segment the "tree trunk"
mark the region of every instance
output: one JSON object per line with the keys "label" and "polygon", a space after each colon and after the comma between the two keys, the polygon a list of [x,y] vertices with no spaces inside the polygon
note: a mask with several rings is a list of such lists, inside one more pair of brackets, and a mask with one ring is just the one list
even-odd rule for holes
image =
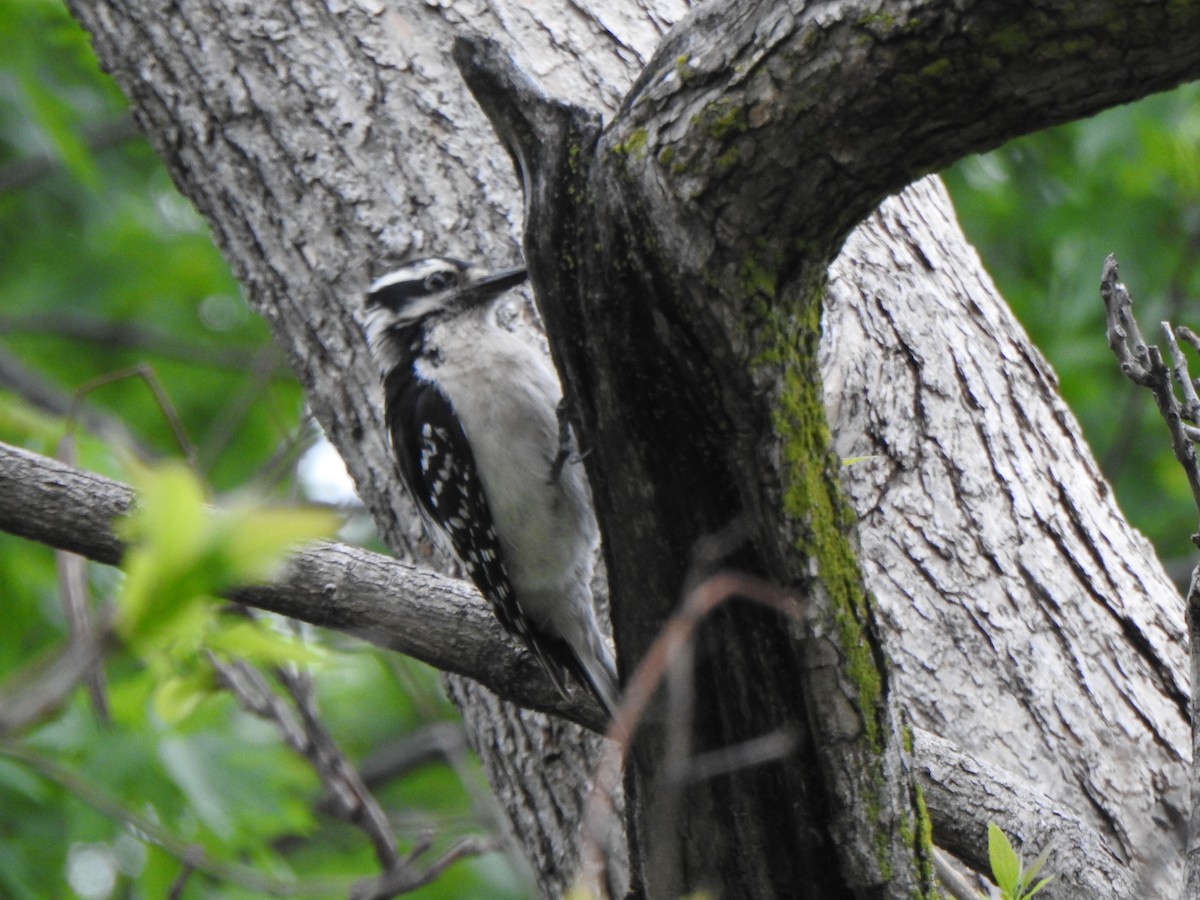
{"label": "tree trunk", "polygon": [[[708,5],[647,68],[616,128],[594,134],[585,187],[598,212],[569,211],[602,245],[573,272],[534,227],[525,238],[556,356],[577,404],[606,540],[619,655],[626,674],[678,598],[693,542],[747,512],[751,540],[737,561],[814,598],[815,625],[803,639],[770,613],[733,607],[706,627],[697,675],[697,733],[710,750],[784,726],[797,737],[792,757],[709,781],[690,792],[677,846],[658,850],[651,773],[664,739],[652,733],[638,752],[631,873],[653,897],[723,882],[728,896],[896,896],[924,885],[913,833],[918,814],[896,733],[895,711],[1031,781],[1092,823],[1156,886],[1177,878],[1187,719],[1182,606],[1144,541],[1125,525],[1041,359],[1003,308],[933,181],[919,184],[866,218],[825,273],[847,230],[884,195],[924,170],[1013,133],[1132,98],[1197,70],[1192,13],[1175,4],[1160,24],[1145,7],[1130,34],[1108,35],[1108,54],[1145,64],[1113,66],[1077,48],[1038,56],[1030,49],[1059,46],[1054,24],[1012,5],[956,20],[949,4],[907,2],[888,14],[830,2],[795,11]],[[104,0],[72,4],[181,189],[197,206],[296,370],[389,544],[410,554],[412,522],[383,440],[378,380],[354,318],[365,283],[398,257],[443,251],[502,263],[514,257],[518,201],[507,165],[448,61],[459,10],[299,2],[263,10],[220,0],[186,0],[173,6]],[[597,738],[455,684],[478,750],[545,893],[560,894],[575,867],[579,808]],[[501,36],[556,97],[611,114],[679,7],[527,4],[492,7],[469,25]],[[828,464],[814,351],[822,298],[824,399],[838,456],[872,458],[840,470],[858,520],[862,570],[879,606],[861,591],[848,521]],[[978,47],[934,71],[954,44],[918,41],[926,29],[984,35],[1025,15],[1039,24],[981,60]],[[845,86],[812,122],[787,101],[832,80]],[[882,83],[921,89],[892,95],[894,121],[856,98]],[[938,103],[968,87],[1006,114],[983,118],[972,105]],[[790,179],[797,134],[811,135],[800,157],[824,163]],[[1172,46],[1148,59],[1144,31],[1158,26]],[[864,54],[873,66],[837,68],[872,44],[906,53]],[[1041,91],[1020,117],[1013,85]],[[1091,17],[1125,14],[1116,2],[1088,7]],[[846,144],[874,121],[879,142]],[[1091,34],[1067,12],[1058,24]],[[1102,92],[1087,77],[1104,69]]]}
{"label": "tree trunk", "polygon": [[1054,374],[1008,311],[962,235],[940,182],[928,178],[887,202],[852,234],[831,272],[821,351],[826,403],[836,454],[845,459],[868,458],[842,468],[842,482],[858,514],[864,572],[883,612],[892,672],[904,707],[915,723],[1035,785],[1110,838],[1110,846],[1147,880],[1144,896],[1170,896],[1176,888],[1188,809],[1189,679],[1183,603],[1146,540],[1126,523],[1072,416],[1059,398]]}

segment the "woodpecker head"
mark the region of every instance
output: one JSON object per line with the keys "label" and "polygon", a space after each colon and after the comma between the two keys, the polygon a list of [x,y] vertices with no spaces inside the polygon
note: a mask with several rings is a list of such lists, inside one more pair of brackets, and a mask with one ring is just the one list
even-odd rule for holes
{"label": "woodpecker head", "polygon": [[520,267],[489,274],[461,260],[447,257],[432,257],[412,261],[375,281],[368,290],[365,300],[365,324],[368,343],[380,364],[385,377],[410,354],[422,345],[429,326],[435,322],[474,310],[482,315],[490,312],[492,300],[526,279],[526,269]]}
{"label": "woodpecker head", "polygon": [[412,261],[375,281],[369,288],[366,299],[366,309],[370,327],[375,328],[377,322],[387,328],[402,327],[419,322],[433,316],[452,315],[473,308],[484,307],[488,302],[526,279],[526,269],[520,267],[487,273],[464,261],[447,257],[431,257]]}

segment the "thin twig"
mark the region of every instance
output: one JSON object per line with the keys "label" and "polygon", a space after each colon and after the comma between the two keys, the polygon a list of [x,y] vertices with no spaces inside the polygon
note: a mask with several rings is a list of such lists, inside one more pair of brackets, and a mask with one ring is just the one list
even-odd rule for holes
{"label": "thin twig", "polygon": [[46,719],[60,709],[70,695],[102,658],[107,629],[99,629],[101,633],[75,640],[58,650],[48,659],[40,659],[9,675],[0,684],[0,736],[17,734]]}
{"label": "thin twig", "polygon": [[[394,867],[376,879],[361,882],[353,888],[349,895],[350,900],[385,900],[417,889],[431,883],[439,877],[455,862],[468,857],[494,852],[500,847],[495,839],[472,836],[457,841],[440,857],[419,871],[411,864],[417,851],[405,860],[405,864]],[[417,848],[423,853],[428,847]]]}
{"label": "thin twig", "polygon": [[[1132,300],[1125,286],[1119,280],[1118,264],[1114,256],[1109,254],[1104,263],[1100,292],[1106,306],[1108,342],[1126,376],[1136,383],[1150,390],[1169,431],[1173,452],[1184,471],[1191,489],[1196,507],[1200,511],[1200,470],[1192,440],[1200,431],[1184,422],[1185,411],[1175,394],[1172,383],[1172,373],[1165,364],[1157,347],[1146,343],[1132,313]],[[1162,323],[1175,364],[1174,377],[1188,391],[1192,387],[1186,364],[1169,325]]]}
{"label": "thin twig", "polygon": [[1150,364],[1148,347],[1132,314],[1132,301],[1125,287],[1118,279],[1118,265],[1114,255],[1109,254],[1104,263],[1100,293],[1106,307],[1107,317],[1107,338],[1110,348],[1116,356],[1123,372],[1136,383],[1145,386],[1150,386],[1146,381]]}
{"label": "thin twig", "polygon": [[799,738],[793,729],[783,727],[735,745],[708,752],[691,758],[682,769],[678,776],[683,783],[694,783],[786,757],[796,749]]}
{"label": "thin twig", "polygon": [[[64,550],[56,549],[54,553],[60,596],[68,626],[71,650],[82,651],[96,642],[96,634],[88,598],[87,563],[84,557]],[[85,676],[89,700],[97,720],[104,725],[109,725],[110,719],[107,697],[106,680],[102,657],[97,653]],[[77,462],[74,434],[68,433],[59,441],[56,457],[65,464],[74,466]]]}
{"label": "thin twig", "polygon": [[358,770],[343,753],[319,716],[311,677],[299,668],[277,667],[274,674],[287,693],[290,704],[272,690],[263,674],[245,661],[225,661],[210,653],[209,659],[221,683],[233,693],[245,709],[276,724],[288,746],[310,762],[325,786],[332,813],[362,830],[371,841],[383,874],[356,883],[348,895],[355,900],[384,900],[428,884],[458,859],[496,849],[493,841],[480,837],[468,837],[456,843],[441,857],[424,867],[417,864],[433,845],[432,834],[420,838],[406,856],[397,852],[397,840],[390,822]]}
{"label": "thin twig", "polygon": [[[1118,279],[1118,263],[1111,254],[1105,260],[1102,272],[1101,295],[1105,303],[1108,321],[1108,340],[1125,374],[1137,383],[1149,389],[1167,426],[1174,454],[1188,481],[1196,508],[1200,513],[1200,470],[1194,445],[1200,437],[1200,400],[1178,340],[1182,340],[1200,351],[1200,340],[1187,328],[1173,329],[1167,321],[1160,326],[1172,363],[1169,372],[1157,347],[1145,345],[1132,314],[1132,301],[1126,288]],[[1187,625],[1189,629],[1192,683],[1200,684],[1200,566],[1194,570],[1187,598]],[[1200,899],[1200,851],[1197,847],[1197,818],[1193,816],[1190,823],[1184,897]],[[1192,798],[1200,796],[1200,692],[1193,691],[1191,706],[1193,759],[1191,773]],[[1192,541],[1200,547],[1200,534],[1192,534]],[[1181,403],[1175,392],[1176,384],[1183,398]]]}
{"label": "thin twig", "polygon": [[19,743],[0,740],[0,755],[24,764],[46,779],[99,812],[126,825],[137,838],[156,847],[190,867],[211,877],[238,885],[256,894],[267,896],[340,896],[346,894],[350,884],[345,878],[309,879],[302,882],[270,878],[250,866],[213,859],[201,846],[184,841],[168,831],[154,818],[127,808],[109,792],[49,758]]}
{"label": "thin twig", "polygon": [[189,466],[199,474],[196,450],[186,433],[184,425],[168,395],[152,367],[143,363],[99,376],[87,382],[76,390],[73,403],[68,415],[69,428],[78,416],[78,411],[85,397],[95,390],[113,383],[130,378],[140,378],[150,391],[161,413],[171,429],[177,444]]}
{"label": "thin twig", "polygon": [[[74,402],[73,394],[56,383],[43,372],[33,370],[5,348],[0,347],[0,387],[9,390],[33,408],[56,417],[65,417],[70,411]],[[105,441],[115,442],[133,449],[140,458],[149,458],[150,450],[138,442],[120,420],[90,406],[84,406],[79,411],[78,422],[90,433]],[[0,324],[0,335],[6,333]]]}
{"label": "thin twig", "polygon": [[612,798],[636,731],[658,686],[690,643],[700,622],[728,599],[739,597],[765,605],[795,619],[804,618],[808,603],[769,582],[748,574],[726,571],[719,571],[695,585],[687,594],[679,608],[664,625],[627,683],[606,735],[610,742],[597,768],[585,809],[581,855],[581,873],[595,896],[606,896],[600,847],[602,843],[601,824],[610,816]]}
{"label": "thin twig", "polygon": [[933,850],[933,861],[936,874],[943,890],[955,900],[978,900],[982,896],[980,892],[972,887],[950,860],[949,854],[935,846]]}
{"label": "thin twig", "polygon": [[1187,361],[1176,339],[1176,333],[1168,322],[1164,321],[1160,323],[1160,328],[1168,347],[1168,351],[1172,361],[1172,373],[1179,390],[1182,395],[1181,412],[1183,418],[1192,423],[1200,422],[1200,399],[1197,395],[1194,383],[1189,374]]}
{"label": "thin twig", "polygon": [[305,755],[311,759],[329,788],[337,787],[346,800],[344,814],[348,821],[360,828],[370,838],[379,862],[385,871],[395,868],[401,861],[396,848],[397,839],[387,818],[375,797],[367,787],[360,773],[341,750],[319,716],[310,678],[300,670],[281,666],[276,671],[276,676],[287,691],[301,717],[309,749]]}
{"label": "thin twig", "polygon": [[7,335],[20,334],[47,335],[69,341],[97,344],[109,350],[129,350],[214,369],[261,371],[267,367],[280,379],[290,379],[291,375],[279,350],[272,345],[258,346],[199,346],[191,334],[186,341],[169,332],[152,328],[136,322],[111,320],[94,316],[57,311],[0,316],[0,333]]}
{"label": "thin twig", "polygon": [[244,661],[225,661],[210,652],[209,659],[222,685],[229,689],[248,712],[275,723],[287,744],[311,763],[332,799],[337,816],[363,830],[370,840],[383,870],[388,871],[398,863],[397,841],[386,816],[354,767],[345,756],[320,720],[310,693],[305,690],[301,678],[282,669],[276,672],[295,705],[290,705],[271,689],[262,673]]}

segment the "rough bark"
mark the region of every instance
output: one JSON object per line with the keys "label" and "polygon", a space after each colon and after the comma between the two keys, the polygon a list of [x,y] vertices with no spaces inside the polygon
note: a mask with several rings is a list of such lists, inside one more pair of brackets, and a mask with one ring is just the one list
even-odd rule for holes
{"label": "rough bark", "polygon": [[853,233],[832,271],[822,348],[827,407],[839,457],[867,459],[844,468],[842,480],[858,513],[864,568],[883,610],[895,682],[914,723],[1027,780],[1109,836],[1113,849],[1147,879],[1148,896],[1169,895],[1178,877],[1183,824],[1188,816],[1189,681],[1183,603],[1145,539],[1126,524],[1072,416],[1059,400],[1054,374],[1008,311],[960,233],[942,186],[930,179],[888,201]]}
{"label": "rough bark", "polygon": [[[660,236],[686,266],[706,265],[705,256],[742,261],[728,250],[755,241],[760,260],[774,250],[792,264],[835,247],[882,198],[922,175],[1017,135],[1075,118],[1170,87],[1194,76],[1200,63],[1200,10],[1189,4],[1148,4],[1132,0],[1081,5],[1064,0],[1017,2],[916,0],[882,3],[723,0],[705,5],[663,42],[631,91],[614,140],[637,139],[650,163],[632,168],[641,196],[662,198],[705,219],[697,229],[686,220],[667,221]],[[713,233],[717,242],[688,243],[697,231]]]}
{"label": "rough bark", "polygon": [[[1170,896],[1170,890],[1151,895],[1119,857],[1097,834],[1062,809],[1061,802],[1032,787],[1031,783],[1014,778],[1012,774],[964,754],[928,732],[916,730],[914,748],[920,780],[940,845],[983,871],[987,871],[987,823],[994,822],[1019,845],[1039,853],[1044,849],[1051,850],[1044,872],[1054,874],[1057,884],[1047,896],[1120,897]],[[972,809],[972,819],[965,822],[960,812]],[[1028,861],[1036,854],[1025,852]]]}
{"label": "rough bark", "polygon": [[[865,360],[834,352],[854,373],[833,371],[839,435],[877,434],[907,454],[891,475],[907,488],[890,507],[866,466],[846,470],[860,513],[868,577],[883,605],[899,690],[948,734],[1039,778],[1054,776],[1057,798],[1093,819],[1130,854],[1143,846],[1131,836],[1150,808],[1169,814],[1179,776],[1141,786],[1141,753],[1150,746],[1168,774],[1175,754],[1180,657],[1167,616],[1173,600],[1153,560],[1119,520],[1097,477],[1067,477],[1066,471],[1095,472],[1070,417],[1053,401],[1051,381],[1021,336],[999,341],[989,329],[1005,325],[970,254],[952,259],[927,240],[922,219],[942,216],[929,197],[911,193],[888,216],[868,221],[836,266],[830,296],[864,323],[903,299],[929,295],[967,324],[985,323],[970,356],[1031,372],[1032,395],[1010,400],[1038,429],[987,417],[1009,383],[929,367],[945,352],[945,334],[882,317],[887,350]],[[639,349],[653,349],[656,328],[694,342],[673,359],[730,356],[743,365],[764,349],[757,325],[774,315],[771,292],[796,315],[771,337],[811,351],[824,263],[852,224],[888,190],[956,153],[996,143],[1014,127],[1030,128],[1148,92],[1195,70],[1190,6],[1068,5],[966,4],[972,19],[932,1],[881,14],[877,5],[813,4],[800,13],[751,5],[718,30],[729,9],[716,3],[693,26],[688,45],[670,44],[639,84],[637,104],[602,146],[626,165],[605,164],[592,195],[635,196],[704,215],[656,218],[658,264],[673,315],[606,322],[595,294],[589,320],[618,332],[636,322]],[[449,34],[463,22],[462,10],[300,2],[265,9],[214,0],[192,0],[163,11],[152,3],[77,3],[76,9],[181,188],[207,217],[257,310],[266,316],[390,544],[405,551],[405,509],[381,438],[377,381],[352,314],[367,278],[396,256],[436,250],[503,261],[513,255],[514,189],[485,126],[448,67]],[[506,35],[554,95],[610,112],[676,9],[653,19],[640,5],[552,8],[527,3],[471,16],[471,27]],[[713,483],[757,514],[759,563],[799,584],[803,559],[790,544],[798,523],[781,509],[784,484],[755,485],[753,472]],[[1044,692],[1027,671],[1035,649],[1037,666],[1083,680],[1086,702],[1062,712],[1052,697],[1008,704],[1027,708],[1021,742],[983,703],[941,698],[940,677],[967,688],[977,676],[1001,697]],[[744,643],[764,639],[781,667],[740,670],[728,685],[711,670],[700,682],[706,692],[739,688],[747,704],[768,684],[789,682],[796,651],[774,622],[740,615],[721,624]],[[744,375],[721,383],[732,421],[752,426],[693,472],[734,464],[777,474],[781,460],[754,439],[770,422],[769,403],[738,413],[735,401],[765,387]],[[518,832],[552,893],[573,864],[574,822],[535,816],[542,833]],[[638,585],[636,560],[660,544],[634,546],[629,536],[660,534],[642,525],[616,546],[613,516],[644,498],[605,493],[614,579],[627,591]],[[636,657],[672,594],[669,573],[653,583],[649,608],[618,610],[619,651]],[[888,432],[934,414],[932,400],[946,397],[975,409],[976,454],[951,431]],[[722,499],[710,491],[695,504],[701,513],[663,530],[677,577],[692,536],[725,524]],[[500,788],[545,778],[536,752],[514,761],[476,742]],[[597,449],[593,472],[625,461],[600,429],[604,396],[579,409]],[[835,146],[843,120],[884,137],[872,161]],[[906,153],[893,152],[874,93],[907,84],[913,92],[891,94]],[[966,555],[938,500],[946,488],[965,513],[955,524],[980,535],[981,553]],[[943,595],[960,621],[977,630],[972,655],[946,646]],[[686,302],[710,289],[705,274],[737,302],[701,317]],[[869,48],[898,66],[923,64],[914,81],[880,75]],[[675,501],[650,508],[661,515],[692,485],[669,477],[648,484]],[[892,581],[888,548],[899,543],[915,580]],[[559,347],[576,393],[602,392]],[[1014,488],[1047,476],[1054,489],[1033,502]],[[1090,15],[1131,26],[1099,41]],[[1007,533],[990,531],[993,503],[1016,523]],[[981,56],[969,38],[995,32],[995,56]],[[714,407],[701,405],[698,417],[671,425],[702,430]],[[573,765],[556,787],[569,794],[583,789]],[[860,402],[866,429],[855,432],[843,410]],[[809,111],[776,104],[798,86]],[[806,399],[815,396],[815,370],[801,370]],[[635,360],[628,374],[654,375],[652,360]],[[877,286],[894,274],[904,274],[903,293]],[[514,728],[543,727],[506,707]],[[885,379],[901,375],[916,388],[903,394]],[[1148,32],[1170,49],[1150,59]],[[922,658],[921,647],[948,647],[935,661]],[[1154,822],[1149,848],[1171,829]],[[1090,654],[1096,645],[1113,661],[1099,666]],[[785,796],[761,780],[764,801]],[[642,470],[662,474],[668,457]],[[645,234],[644,216],[627,234]]]}

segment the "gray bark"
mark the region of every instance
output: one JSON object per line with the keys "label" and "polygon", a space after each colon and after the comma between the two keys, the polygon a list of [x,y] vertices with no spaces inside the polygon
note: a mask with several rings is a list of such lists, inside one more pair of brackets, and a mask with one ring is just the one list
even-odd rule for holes
{"label": "gray bark", "polygon": [[903,704],[918,725],[1025,779],[1109,836],[1113,850],[1148,879],[1149,896],[1170,896],[1180,874],[1181,828],[1188,815],[1189,681],[1183,603],[1146,540],[1127,525],[1071,414],[1058,397],[1054,374],[1008,311],[960,233],[943,188],[930,179],[887,202],[852,235],[832,272],[822,349],[828,413],[839,457],[871,457],[843,469],[843,482],[859,514],[864,568],[887,621],[888,649]]}
{"label": "gray bark", "polygon": [[[1179,859],[1170,842],[1182,776],[1182,610],[1148,549],[1121,521],[1071,418],[1055,398],[1052,376],[1005,314],[936,195],[926,186],[906,193],[852,235],[832,273],[827,314],[826,395],[838,453],[853,457],[865,444],[885,459],[843,471],[859,513],[865,574],[880,603],[898,690],[918,721],[1037,782],[1061,803],[1091,820],[1131,862],[1175,878]],[[162,11],[156,4],[95,2],[74,5],[180,187],[206,216],[256,309],[266,316],[390,545],[408,553],[410,522],[383,443],[377,380],[353,317],[363,285],[388,262],[407,254],[449,252],[501,262],[513,257],[518,204],[508,167],[447,62],[448,38],[465,20],[458,7],[386,9],[372,4],[256,6],[196,0]],[[555,8],[527,4],[471,12],[470,27],[505,35],[524,63],[560,97],[611,111],[678,8],[652,15],[639,5]],[[789,219],[816,261],[888,190],[958,153],[999,140],[1012,129],[1012,95],[991,96],[1005,112],[951,143],[938,142],[977,109],[951,105],[936,122],[937,99],[979,82],[930,78],[896,110],[929,125],[912,153],[868,172],[836,151],[831,171],[814,170],[783,210],[813,215],[813,224]],[[1042,89],[1020,121],[1028,128],[1136,95],[1189,73],[1196,52],[1178,3],[1166,11],[1139,6],[1138,26],[1107,43],[1120,58],[1096,99],[1054,104],[1060,85],[1045,90],[1047,73],[1078,68],[1077,85],[1106,63],[1079,49],[1050,61],[1037,55],[1026,80]],[[570,765],[548,776],[540,752],[498,753],[482,725],[501,713],[482,699],[468,707],[484,762],[503,795],[547,894],[561,889],[573,867],[577,804],[560,801],[561,817],[539,816],[534,803],[549,776],[557,797],[575,797],[584,789],[586,766]],[[750,47],[775,46],[773,35],[809,36],[850,47],[904,40],[891,26],[908,14],[932,28],[941,5],[927,2],[881,17],[845,4],[814,5],[803,29],[749,30]],[[626,144],[647,123],[649,161],[660,161],[666,107],[680,130],[692,126],[687,91],[664,97],[653,77],[641,85],[652,99],[607,145]],[[747,184],[756,104],[741,127],[722,129],[688,163],[701,172],[725,160],[746,168],[716,190]],[[708,75],[725,71],[720,34],[695,30],[685,75],[697,91],[709,90]],[[1014,71],[1042,37],[1032,30],[996,59]],[[513,735],[552,728],[546,721],[504,706]],[[1176,43],[1152,60],[1142,52],[1161,12],[1158,34]],[[580,759],[594,758],[593,737],[563,731],[552,742],[580,742]],[[998,26],[980,3],[965,34]],[[710,219],[712,239],[749,222]],[[834,345],[857,329],[878,344]],[[1124,16],[1122,4],[1103,4],[1087,14]],[[1023,24],[1024,7],[1003,5],[1009,23]],[[822,185],[833,184],[839,203],[822,200]],[[673,47],[654,72],[671,72]],[[647,633],[620,642],[635,652]],[[848,85],[849,70],[825,67]]]}
{"label": "gray bark", "polygon": [[[917,729],[914,748],[919,774],[939,844],[964,859],[986,859],[986,824],[993,822],[1027,850],[1051,850],[1044,872],[1054,874],[1057,883],[1049,895],[1089,897],[1146,897],[1151,895],[1111,847],[1077,819],[1064,811],[1060,802],[1005,771],[963,754],[932,734]],[[1172,896],[1171,890],[1165,887],[1152,896]],[[965,808],[974,811],[970,822],[961,817]],[[1027,864],[1035,854],[1027,852],[1023,855]]]}

